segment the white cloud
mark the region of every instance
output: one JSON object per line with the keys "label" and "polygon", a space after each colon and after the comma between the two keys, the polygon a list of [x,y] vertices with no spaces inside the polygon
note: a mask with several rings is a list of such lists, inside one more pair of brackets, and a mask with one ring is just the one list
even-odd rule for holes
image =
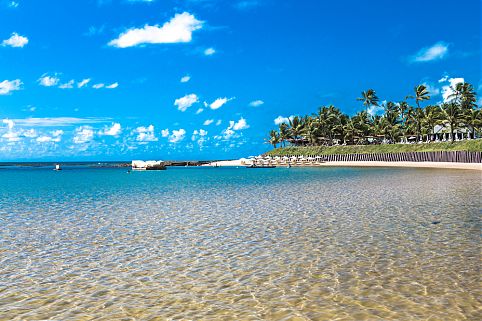
{"label": "white cloud", "polygon": [[6,124],[8,129],[10,130],[15,126],[15,122],[13,120],[6,118],[8,119],[4,119],[3,118],[2,123]]}
{"label": "white cloud", "polygon": [[19,134],[17,132],[9,131],[1,136],[11,142],[13,142],[20,141],[21,139],[19,136]]}
{"label": "white cloud", "polygon": [[40,78],[38,80],[39,84],[46,87],[51,87],[57,85],[60,80],[56,75],[50,76],[46,74],[45,74]]}
{"label": "white cloud", "polygon": [[208,48],[204,50],[204,55],[209,56],[210,56],[216,53],[216,50],[213,48]]}
{"label": "white cloud", "polygon": [[439,94],[440,94],[440,89],[434,86],[429,83],[426,82],[422,84],[426,87],[426,88],[429,93],[430,96],[435,96]]}
{"label": "white cloud", "polygon": [[205,143],[208,132],[207,131],[203,129],[198,129],[200,130],[194,130],[192,135],[191,138],[192,141],[196,141],[200,148],[202,148],[204,143]]}
{"label": "white cloud", "polygon": [[[444,82],[449,84],[442,86],[442,95],[444,102],[448,102],[455,98],[456,97],[451,97],[452,94],[454,94],[454,90],[453,90],[458,83],[464,83],[464,78],[449,78],[447,77]],[[441,80],[444,79],[443,77]]]}
{"label": "white cloud", "polygon": [[217,126],[221,125],[222,121],[223,120],[219,120],[216,122],[216,126]]}
{"label": "white cloud", "polygon": [[207,126],[213,123],[215,121],[212,119],[207,119],[209,120],[205,120],[203,124],[205,126]]}
{"label": "white cloud", "polygon": [[83,79],[83,80],[77,83],[77,87],[80,88],[81,88],[88,84],[91,80],[90,78],[86,78],[88,79]]}
{"label": "white cloud", "polygon": [[149,125],[148,127],[141,126],[136,128],[135,131],[137,134],[136,140],[140,142],[151,142],[156,141],[158,140],[154,132],[154,127],[153,125]]}
{"label": "white cloud", "polygon": [[94,131],[92,127],[90,126],[81,126],[77,128],[76,128],[74,137],[73,138],[73,142],[76,144],[82,144],[90,142],[93,139],[94,135]]}
{"label": "white cloud", "polygon": [[203,108],[199,108],[196,112],[196,114],[199,114],[203,112],[205,110]]}
{"label": "white cloud", "polygon": [[105,87],[105,88],[110,89],[114,89],[118,87],[119,86],[118,82],[114,82],[116,83],[112,83],[112,84]]}
{"label": "white cloud", "polygon": [[22,136],[29,138],[34,138],[38,136],[38,135],[35,129],[30,129],[22,131]]}
{"label": "white cloud", "polygon": [[174,43],[186,43],[192,41],[192,32],[202,28],[203,22],[198,20],[192,14],[185,12],[181,14],[177,14],[168,22],[164,23],[162,27],[158,25],[151,26],[146,25],[142,28],[132,28],[119,35],[119,37],[109,42],[109,45],[120,48],[125,48],[147,43],[151,44]]}
{"label": "white cloud", "polygon": [[2,45],[3,46],[18,47],[20,48],[25,46],[29,41],[27,37],[22,36],[17,33],[13,32],[15,33],[12,33],[11,37],[5,40],[3,40]]}
{"label": "white cloud", "polygon": [[384,107],[380,105],[381,106],[372,105],[367,108],[367,113],[372,116],[374,116],[378,114],[383,114],[384,110]]}
{"label": "white cloud", "polygon": [[439,78],[438,82],[441,83],[448,81],[449,77],[450,76],[447,75],[443,76],[440,80]]}
{"label": "white cloud", "polygon": [[32,118],[13,119],[16,125],[20,126],[45,127],[55,127],[70,126],[80,124],[86,124],[103,123],[107,122],[111,120],[110,118],[94,118],[96,117],[88,118],[62,117],[50,117],[40,118],[30,117]]}
{"label": "white cloud", "polygon": [[12,92],[13,91],[20,90],[23,83],[19,80],[21,79],[15,79],[15,80],[8,81],[10,80],[5,80],[1,82],[0,83],[0,95],[6,95]]}
{"label": "white cloud", "polygon": [[100,89],[106,86],[105,85],[104,83],[97,83],[99,84],[95,84],[91,87],[93,88],[96,89]]}
{"label": "white cloud", "polygon": [[169,130],[170,129],[165,129],[161,130],[161,136],[164,138],[168,137],[170,133]]}
{"label": "white cloud", "polygon": [[98,132],[99,135],[104,136],[119,136],[122,131],[122,127],[121,127],[120,123],[113,123],[111,127],[105,126],[102,130]]}
{"label": "white cloud", "polygon": [[439,42],[430,47],[426,47],[421,49],[418,53],[411,57],[411,61],[414,62],[425,62],[443,59],[447,54],[448,52],[449,46],[447,43],[443,42]]}
{"label": "white cloud", "polygon": [[60,142],[63,134],[65,133],[61,130],[56,130],[51,132],[51,136],[46,135],[40,136],[35,140],[40,143],[53,142]]}
{"label": "white cloud", "polygon": [[260,100],[256,100],[251,102],[250,102],[249,106],[254,107],[256,107],[260,106],[264,104],[264,101]]}
{"label": "white cloud", "polygon": [[13,8],[17,8],[19,5],[19,3],[15,1],[10,1],[9,6],[9,7]]}
{"label": "white cloud", "polygon": [[181,128],[182,129],[176,130],[172,130],[172,134],[169,137],[169,142],[174,143],[176,143],[181,141],[184,139],[186,132],[185,130]]}
{"label": "white cloud", "polygon": [[236,131],[241,130],[243,130],[249,128],[249,125],[248,125],[246,120],[245,119],[241,117],[239,121],[235,123],[233,121],[232,129]]}
{"label": "white cloud", "polygon": [[191,106],[199,101],[198,96],[195,94],[190,94],[183,97],[179,98],[175,100],[174,105],[177,106],[178,110],[182,111],[183,112],[187,110],[187,108],[191,107]]}
{"label": "white cloud", "polygon": [[278,116],[274,121],[275,125],[279,125],[283,123],[289,123],[289,120],[294,118],[293,117],[293,116],[288,117]]}
{"label": "white cloud", "polygon": [[186,75],[184,76],[180,79],[181,84],[182,83],[186,83],[190,81],[191,77],[188,75]]}
{"label": "white cloud", "polygon": [[218,109],[228,102],[235,99],[235,97],[229,98],[226,97],[222,98],[218,98],[213,102],[210,104],[209,105],[210,108],[214,110]]}
{"label": "white cloud", "polygon": [[69,89],[73,88],[74,82],[74,80],[70,80],[69,82],[59,85],[59,88],[64,89]]}
{"label": "white cloud", "polygon": [[240,135],[236,132],[242,130],[249,128],[249,126],[244,118],[241,117],[237,122],[233,121],[229,121],[229,126],[222,132],[223,136],[221,137],[225,139],[226,140],[230,140],[228,139],[239,137]]}

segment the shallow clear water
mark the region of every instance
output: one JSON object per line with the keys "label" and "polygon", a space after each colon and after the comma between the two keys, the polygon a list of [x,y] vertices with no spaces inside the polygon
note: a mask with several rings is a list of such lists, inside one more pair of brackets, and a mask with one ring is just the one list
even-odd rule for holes
{"label": "shallow clear water", "polygon": [[126,169],[68,169],[60,171],[28,169],[0,169],[0,320],[37,320],[42,319],[69,320],[167,320],[171,319],[218,320],[480,320],[481,295],[480,286],[481,172],[456,170],[401,169],[295,168],[290,169],[170,168],[166,171],[126,173]]}

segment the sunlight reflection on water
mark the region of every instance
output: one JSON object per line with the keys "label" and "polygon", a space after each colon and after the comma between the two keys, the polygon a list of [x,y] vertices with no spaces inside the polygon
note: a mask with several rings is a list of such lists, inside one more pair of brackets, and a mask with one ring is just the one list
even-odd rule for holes
{"label": "sunlight reflection on water", "polygon": [[377,320],[476,319],[480,308],[480,176],[479,172],[423,169],[281,169],[267,170],[191,168],[126,175],[125,170],[109,169],[66,170],[58,174],[50,170],[0,170],[0,320],[79,319],[148,319],[310,320]]}

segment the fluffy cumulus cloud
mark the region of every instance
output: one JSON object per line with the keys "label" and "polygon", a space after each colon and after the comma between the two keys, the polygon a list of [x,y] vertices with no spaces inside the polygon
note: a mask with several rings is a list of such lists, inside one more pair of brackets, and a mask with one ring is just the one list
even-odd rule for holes
{"label": "fluffy cumulus cloud", "polygon": [[97,83],[99,84],[95,84],[91,87],[95,89],[100,89],[105,87],[105,84],[103,83]]}
{"label": "fluffy cumulus cloud", "polygon": [[222,98],[217,98],[215,101],[207,105],[213,110],[214,110],[218,109],[224,105],[228,102],[235,99],[235,97],[229,98],[226,97]]}
{"label": "fluffy cumulus cloud", "polygon": [[182,83],[186,83],[190,81],[191,77],[188,75],[186,75],[184,76],[180,79],[181,84]]}
{"label": "fluffy cumulus cloud", "polygon": [[196,141],[200,148],[202,149],[204,144],[207,140],[207,137],[206,137],[208,133],[207,131],[203,129],[198,129],[200,130],[194,130],[192,135],[191,138],[192,141]]}
{"label": "fluffy cumulus cloud", "polygon": [[204,50],[204,55],[209,56],[214,55],[216,52],[217,51],[213,48],[208,48]]}
{"label": "fluffy cumulus cloud", "polygon": [[157,25],[152,26],[146,25],[142,28],[132,28],[119,35],[119,37],[109,42],[109,45],[120,48],[124,48],[136,46],[142,44],[184,43],[192,41],[192,32],[202,28],[203,22],[196,19],[195,16],[187,12],[176,14],[172,19],[161,26]]}
{"label": "fluffy cumulus cloud", "polygon": [[10,38],[3,40],[2,45],[3,46],[7,46],[20,48],[23,47],[28,44],[29,41],[27,37],[19,35],[20,34],[13,32]]}
{"label": "fluffy cumulus cloud", "polygon": [[209,120],[205,120],[203,124],[205,126],[207,126],[213,123],[215,121],[212,119],[207,119]]}
{"label": "fluffy cumulus cloud", "polygon": [[62,130],[55,130],[50,132],[50,135],[43,135],[36,138],[36,141],[40,143],[48,143],[53,142],[55,143],[60,142],[64,133]]}
{"label": "fluffy cumulus cloud", "polygon": [[87,85],[91,80],[90,78],[86,78],[88,79],[83,79],[83,80],[77,83],[77,87],[80,88],[81,88]]}
{"label": "fluffy cumulus cloud", "polygon": [[170,133],[169,130],[170,129],[165,129],[161,130],[161,136],[164,138],[168,137]]}
{"label": "fluffy cumulus cloud", "polygon": [[181,128],[182,129],[176,130],[172,130],[172,132],[170,136],[169,137],[169,142],[174,143],[176,143],[181,141],[185,138],[186,132],[185,130]]}
{"label": "fluffy cumulus cloud", "polygon": [[372,105],[367,108],[367,110],[368,114],[372,116],[379,115],[383,114],[384,113],[384,109],[383,105],[378,105],[380,106],[374,105]]}
{"label": "fluffy cumulus cloud", "polygon": [[426,82],[423,83],[423,84],[426,88],[429,93],[430,96],[432,97],[440,94],[440,89],[433,85],[433,84]]}
{"label": "fluffy cumulus cloud", "polygon": [[250,101],[249,106],[254,107],[258,107],[264,104],[264,101],[260,100],[256,100],[251,102]]}
{"label": "fluffy cumulus cloud", "polygon": [[232,129],[236,131],[241,130],[243,130],[249,128],[249,126],[244,118],[239,118],[241,119],[236,122],[232,121],[230,122],[230,126],[232,126]]}
{"label": "fluffy cumulus cloud", "polygon": [[177,99],[176,99],[174,103],[174,106],[177,106],[178,110],[182,111],[183,112],[196,103],[199,102],[199,99],[197,95],[195,94],[189,94],[185,96]]}
{"label": "fluffy cumulus cloud", "polygon": [[448,76],[444,76],[443,78],[439,80],[439,84],[440,83],[446,84],[442,86],[442,94],[443,100],[444,102],[448,102],[455,98],[453,96],[455,86],[459,83],[463,83],[465,82],[464,78],[449,78]]}
{"label": "fluffy cumulus cloud", "polygon": [[118,136],[121,134],[122,130],[121,124],[119,123],[114,123],[110,126],[106,126],[101,130],[98,133],[99,135],[104,136]]}
{"label": "fluffy cumulus cloud", "polygon": [[229,125],[222,133],[222,137],[217,135],[217,139],[222,138],[226,140],[230,140],[232,138],[236,138],[240,136],[241,135],[237,132],[248,128],[249,128],[249,126],[247,122],[244,118],[241,117],[237,122],[235,121],[231,121],[230,120]]}
{"label": "fluffy cumulus cloud", "polygon": [[142,127],[138,127],[133,131],[137,134],[136,139],[137,141],[142,143],[153,142],[158,140],[156,136],[155,137],[154,126],[152,125],[147,126],[149,127],[140,126]]}
{"label": "fluffy cumulus cloud", "polygon": [[58,75],[53,75],[51,76],[47,74],[43,74],[38,80],[38,81],[41,86],[50,87],[55,86],[59,83],[60,79],[56,76]]}
{"label": "fluffy cumulus cloud", "polygon": [[64,89],[69,89],[73,88],[74,84],[74,80],[70,80],[69,82],[59,85],[59,88]]}
{"label": "fluffy cumulus cloud", "polygon": [[5,95],[9,94],[13,91],[15,91],[20,90],[23,83],[19,80],[21,79],[16,79],[14,80],[5,80],[1,82],[0,83],[0,95]]}
{"label": "fluffy cumulus cloud", "polygon": [[84,125],[86,126],[81,126],[75,129],[74,137],[73,138],[73,142],[76,144],[82,144],[89,143],[94,137],[94,131],[92,127],[93,126]]}
{"label": "fluffy cumulus cloud", "polygon": [[289,123],[290,119],[294,118],[293,117],[293,116],[288,117],[278,116],[278,117],[274,119],[274,123],[275,125],[279,125],[283,123]]}
{"label": "fluffy cumulus cloud", "polygon": [[411,62],[427,62],[431,61],[440,60],[447,56],[449,50],[449,46],[447,43],[443,42],[439,42],[429,47],[422,48],[419,52],[411,57]]}

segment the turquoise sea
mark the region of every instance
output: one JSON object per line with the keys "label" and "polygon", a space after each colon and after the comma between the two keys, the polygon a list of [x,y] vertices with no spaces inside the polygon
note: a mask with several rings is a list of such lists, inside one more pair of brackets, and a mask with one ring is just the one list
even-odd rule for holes
{"label": "turquoise sea", "polygon": [[295,168],[257,169],[235,168],[169,168],[165,171],[135,172],[128,174],[126,168],[93,168],[86,166],[68,166],[56,173],[51,167],[0,167],[0,320],[475,320],[481,317],[480,263],[481,259],[481,174],[476,171],[424,169],[344,168]]}

